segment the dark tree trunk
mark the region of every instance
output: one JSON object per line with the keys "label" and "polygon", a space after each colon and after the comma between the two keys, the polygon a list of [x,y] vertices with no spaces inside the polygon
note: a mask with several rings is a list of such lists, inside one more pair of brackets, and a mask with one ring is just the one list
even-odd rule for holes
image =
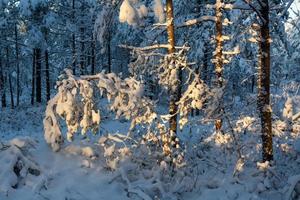
{"label": "dark tree trunk", "polygon": [[[14,106],[14,98],[12,84],[11,75],[12,74],[8,73],[9,89],[10,93],[11,107],[13,110]],[[9,66],[10,59],[9,61],[9,48],[7,45],[6,50],[6,69],[7,69],[11,68]]]}
{"label": "dark tree trunk", "polygon": [[[75,76],[76,72],[76,46],[75,37],[75,33],[72,33],[72,67],[73,73]],[[73,0],[72,3],[72,15],[74,21],[75,18],[75,0]]]}
{"label": "dark tree trunk", "polygon": [[36,53],[35,49],[33,49],[32,60],[32,87],[31,100],[31,104],[34,105],[35,89],[35,85],[36,69]]}
{"label": "dark tree trunk", "polygon": [[46,48],[45,53],[45,65],[46,81],[46,98],[48,102],[50,99],[51,92],[50,83],[50,74],[49,69],[50,71],[49,66],[49,58],[48,51]]}
{"label": "dark tree trunk", "polygon": [[19,106],[20,100],[20,73],[19,58],[19,54],[18,39],[18,35],[17,24],[15,24],[15,43],[16,59],[16,63],[17,67],[16,65],[17,73],[17,106]]}
{"label": "dark tree trunk", "polygon": [[84,20],[84,16],[85,6],[83,3],[81,6],[81,22],[80,27],[81,25],[80,30],[80,52],[81,50],[80,55],[80,73],[81,75],[85,74],[85,63],[86,65],[85,60],[85,29],[84,24],[85,26]]}
{"label": "dark tree trunk", "polygon": [[1,105],[3,108],[6,107],[6,90],[5,85],[6,83],[4,73],[4,69],[2,63],[1,54],[0,57],[0,87],[1,101]]}
{"label": "dark tree trunk", "polygon": [[11,105],[11,109],[14,109],[15,105],[14,107],[14,100],[13,89],[12,85],[11,74],[8,75],[9,83],[10,97],[11,103],[10,101]]}
{"label": "dark tree trunk", "polygon": [[42,102],[41,87],[41,50],[40,48],[36,48],[35,53],[36,57],[35,62],[36,60],[36,75],[35,79],[36,77],[35,83],[36,81],[36,101],[37,103],[41,103]]}
{"label": "dark tree trunk", "polygon": [[81,35],[81,39],[80,43],[81,47],[80,64],[80,74],[83,75],[85,70],[85,49],[84,36],[84,32],[85,32],[83,27],[80,28]]}
{"label": "dark tree trunk", "polygon": [[91,74],[95,74],[95,60],[96,58],[95,51],[96,53],[95,49],[96,43],[94,37],[92,37],[91,50]]}
{"label": "dark tree trunk", "polygon": [[209,48],[207,43],[205,43],[204,46],[204,51],[203,66],[203,80],[207,85],[209,81],[208,80],[208,61],[209,63],[208,55],[209,51],[208,47]]}
{"label": "dark tree trunk", "polygon": [[270,57],[271,59],[270,50],[270,44],[271,40],[269,26],[269,4],[268,0],[262,0],[262,6],[260,12],[262,19],[262,23],[260,29],[259,55],[258,78],[258,84],[257,82],[258,90],[258,108],[261,120],[262,136],[262,151],[263,161],[269,161],[273,160],[273,156],[272,125],[271,113],[270,94]]}
{"label": "dark tree trunk", "polygon": [[108,36],[108,45],[107,49],[108,53],[107,51],[108,55],[108,59],[107,57],[108,61],[108,73],[111,73],[112,69],[111,71],[111,34],[109,31]]}

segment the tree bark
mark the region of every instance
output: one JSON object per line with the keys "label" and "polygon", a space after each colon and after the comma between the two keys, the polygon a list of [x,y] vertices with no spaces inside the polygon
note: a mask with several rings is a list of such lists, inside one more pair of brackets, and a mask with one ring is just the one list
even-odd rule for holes
{"label": "tree bark", "polygon": [[32,87],[31,100],[31,104],[34,105],[35,89],[35,84],[36,68],[36,53],[35,49],[33,49],[32,64]]}
{"label": "tree bark", "polygon": [[268,0],[262,0],[260,12],[262,19],[260,30],[259,53],[258,79],[258,108],[261,120],[262,136],[262,153],[263,161],[269,161],[273,160],[273,151],[272,130],[271,108],[270,99],[270,71],[271,65],[270,67],[271,62],[270,44],[271,40],[269,26],[269,4]]}
{"label": "tree bark", "polygon": [[36,85],[36,101],[37,103],[41,103],[42,102],[41,87],[41,50],[40,48],[36,48],[36,52],[35,53],[36,57],[35,62],[36,60],[36,81],[35,79]]}

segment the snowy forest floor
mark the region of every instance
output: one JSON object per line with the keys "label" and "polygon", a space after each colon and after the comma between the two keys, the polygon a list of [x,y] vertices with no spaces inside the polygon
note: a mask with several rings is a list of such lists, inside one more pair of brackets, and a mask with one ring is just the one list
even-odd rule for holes
{"label": "snowy forest floor", "polygon": [[[100,152],[96,158],[91,150],[87,148],[81,150],[74,146],[56,153],[51,150],[44,140],[42,119],[43,119],[45,107],[21,107],[14,110],[8,109],[1,110],[0,125],[0,200],[72,200],[141,199],[142,195],[136,195],[127,188],[126,181],[117,179],[117,173],[107,169],[104,163],[104,159]],[[272,199],[276,200],[289,199],[292,192],[296,200],[300,188],[297,184],[300,172],[300,160],[296,138],[287,143],[275,138],[275,154],[276,164],[270,168],[264,163],[259,163],[260,155],[256,152],[258,136],[240,138],[241,142],[247,140],[250,147],[245,146],[249,151],[242,159],[238,160],[231,147],[223,148],[214,144],[210,145],[203,145],[200,149],[195,146],[195,152],[190,154],[194,164],[192,178],[180,180],[188,187],[184,188],[178,187],[172,193],[179,199],[231,200],[238,199]],[[101,131],[114,133],[120,131],[126,133],[129,123],[112,120],[104,120],[101,125]],[[197,126],[197,130],[207,134],[192,136],[188,133],[194,129],[186,128],[184,137],[194,137],[193,141],[198,141],[194,145],[200,141],[216,140],[220,143],[227,139],[219,136],[209,137],[212,133],[208,131],[204,131],[205,127]],[[24,171],[17,171],[13,166],[13,162],[17,162],[21,159]],[[93,143],[93,139],[81,139],[84,144]],[[142,180],[135,188],[144,189]],[[33,168],[38,168],[39,173],[34,173]],[[172,199],[170,196],[162,199]],[[149,198],[145,195],[144,199]]]}

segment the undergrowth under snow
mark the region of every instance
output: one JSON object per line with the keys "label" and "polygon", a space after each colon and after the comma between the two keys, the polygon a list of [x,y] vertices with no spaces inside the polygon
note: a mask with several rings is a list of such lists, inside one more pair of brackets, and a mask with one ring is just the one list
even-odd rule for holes
{"label": "undergrowth under snow", "polygon": [[[267,163],[260,163],[260,144],[257,143],[259,136],[255,118],[247,117],[237,120],[234,129],[239,141],[241,156],[237,155],[236,147],[229,133],[221,134],[211,133],[212,127],[203,123],[193,127],[187,126],[180,134],[181,140],[189,147],[185,153],[185,166],[172,170],[167,163],[160,159],[159,151],[155,151],[155,146],[138,144],[132,139],[124,140],[125,134],[130,126],[129,122],[113,120],[113,115],[106,113],[99,132],[96,136],[89,135],[79,138],[72,143],[65,144],[60,152],[54,153],[43,139],[42,115],[44,107],[23,107],[16,111],[8,109],[1,110],[0,125],[1,134],[0,153],[0,200],[53,199],[91,199],[204,199],[208,200],[227,199],[279,199],[297,199],[300,191],[299,177],[300,171],[299,140],[297,135],[287,141],[281,139],[288,136],[284,133],[277,134],[275,138],[276,147],[275,155],[276,161],[272,166]],[[148,135],[145,139],[155,141],[155,136]],[[190,120],[198,121],[197,116]]]}

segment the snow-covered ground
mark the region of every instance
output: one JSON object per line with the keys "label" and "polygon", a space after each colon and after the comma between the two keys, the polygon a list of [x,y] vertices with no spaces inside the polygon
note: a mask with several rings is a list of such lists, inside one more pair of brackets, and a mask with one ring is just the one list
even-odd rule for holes
{"label": "snow-covered ground", "polygon": [[128,199],[127,194],[121,186],[121,185],[115,182],[111,182],[111,173],[103,169],[101,165],[93,167],[88,167],[84,166],[85,162],[84,156],[71,155],[63,152],[55,153],[51,150],[44,140],[43,135],[42,119],[45,107],[30,107],[28,108],[19,108],[16,110],[5,109],[7,110],[1,110],[0,125],[1,141],[7,144],[13,144],[22,147],[24,141],[30,144],[26,150],[26,157],[31,159],[38,167],[40,171],[40,175],[36,176],[29,173],[25,174],[23,181],[19,176],[15,187],[10,187],[10,183],[15,179],[12,175],[14,170],[10,168],[11,164],[17,155],[15,149],[11,148],[10,150],[0,151],[0,200],[37,200],[44,199],[71,200],[80,199],[84,200],[108,199],[116,200],[121,199]]}
{"label": "snow-covered ground", "polygon": [[[1,140],[0,147],[0,200],[38,200],[42,199],[57,200],[67,200],[146,199],[188,199],[197,200],[203,199],[208,200],[261,199],[288,200],[292,193],[297,200],[300,187],[297,183],[300,172],[300,158],[297,148],[297,139],[293,140],[277,142],[280,136],[275,137],[276,150],[275,155],[276,164],[270,168],[266,163],[259,163],[260,157],[259,151],[260,147],[257,143],[257,135],[249,136],[241,135],[240,139],[249,153],[243,152],[243,157],[238,160],[234,148],[230,145],[226,145],[226,135],[215,135],[209,137],[212,133],[204,126],[198,125],[192,128],[187,127],[181,135],[182,141],[198,141],[199,145],[191,143],[195,148],[189,148],[186,159],[189,167],[182,172],[178,171],[178,178],[159,181],[154,173],[159,173],[159,177],[169,176],[160,168],[147,168],[151,165],[146,163],[148,157],[146,155],[143,165],[132,165],[124,161],[125,168],[113,170],[108,168],[107,157],[112,156],[114,149],[110,148],[99,148],[98,140],[104,133],[127,132],[129,123],[115,120],[103,120],[99,134],[95,136],[90,135],[86,138],[79,136],[75,142],[59,152],[53,152],[44,140],[42,123],[45,107],[30,107],[21,107],[15,110],[7,109],[1,110],[0,123]],[[256,132],[255,128],[245,133]],[[249,151],[252,147],[253,152]]]}

